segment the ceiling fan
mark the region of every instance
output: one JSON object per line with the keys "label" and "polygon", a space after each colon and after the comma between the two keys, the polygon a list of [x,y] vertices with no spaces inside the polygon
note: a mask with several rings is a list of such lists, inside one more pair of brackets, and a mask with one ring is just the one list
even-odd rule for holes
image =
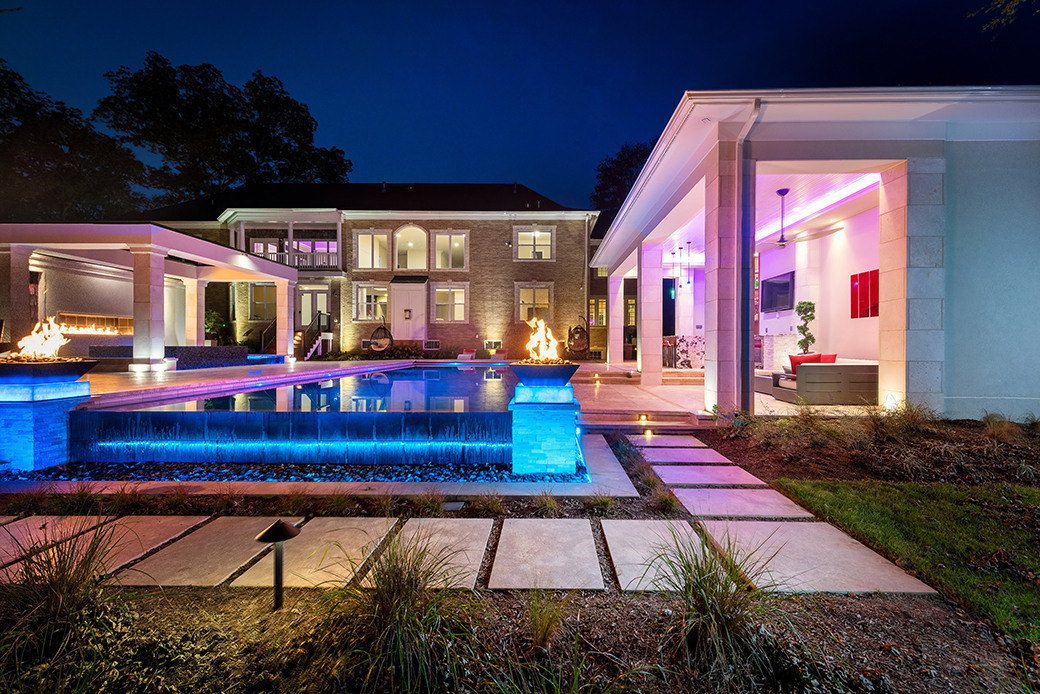
{"label": "ceiling fan", "polygon": [[778,248],[784,248],[791,243],[808,241],[820,238],[842,230],[843,226],[834,226],[816,231],[809,231],[803,232],[796,237],[791,239],[785,237],[784,219],[785,207],[785,196],[790,192],[790,188],[783,188],[776,191],[781,200],[781,218],[780,235],[778,239],[774,242],[774,246]]}

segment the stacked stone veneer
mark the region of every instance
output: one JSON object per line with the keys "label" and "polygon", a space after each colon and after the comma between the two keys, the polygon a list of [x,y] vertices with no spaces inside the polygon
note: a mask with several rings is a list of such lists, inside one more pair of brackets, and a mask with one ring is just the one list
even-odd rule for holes
{"label": "stacked stone veneer", "polygon": [[31,470],[68,463],[69,411],[88,398],[75,397],[32,402],[0,402],[0,458],[0,469],[15,470]]}
{"label": "stacked stone veneer", "polygon": [[798,345],[798,335],[793,333],[787,334],[767,334],[761,336],[762,344],[762,369],[773,371],[781,371],[785,365],[790,366],[789,356],[800,352]]}
{"label": "stacked stone veneer", "polygon": [[531,387],[517,384],[509,409],[512,413],[512,469],[514,474],[538,473],[547,474],[575,474],[580,452],[577,431],[577,417],[580,407],[570,384],[560,386]]}

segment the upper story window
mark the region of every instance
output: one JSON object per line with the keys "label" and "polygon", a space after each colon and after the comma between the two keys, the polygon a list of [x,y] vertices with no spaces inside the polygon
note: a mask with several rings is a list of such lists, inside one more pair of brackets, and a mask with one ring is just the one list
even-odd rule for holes
{"label": "upper story window", "polygon": [[607,326],[607,316],[608,312],[607,301],[605,298],[589,298],[589,307],[588,320],[590,325],[603,326]]}
{"label": "upper story window", "polygon": [[434,322],[465,322],[467,318],[467,307],[468,283],[433,283],[432,287],[434,298]]}
{"label": "upper story window", "polygon": [[396,258],[396,269],[416,269],[425,270],[427,266],[427,236],[425,231],[415,226],[406,226],[398,230],[395,234]]}
{"label": "upper story window", "polygon": [[359,321],[385,321],[388,314],[388,287],[384,284],[377,285],[373,284],[358,284],[356,291],[355,319]]}
{"label": "upper story window", "polygon": [[555,260],[555,227],[542,225],[514,226],[514,260]]}
{"label": "upper story window", "polygon": [[530,283],[515,283],[517,310],[517,320],[522,321],[529,321],[534,318],[539,318],[546,321],[551,321],[552,283],[528,282]]}
{"label": "upper story window", "polygon": [[443,269],[462,270],[467,268],[468,252],[467,244],[468,232],[462,231],[446,231],[442,232],[434,232],[435,269]]}
{"label": "upper story window", "polygon": [[386,230],[373,230],[355,231],[355,242],[354,265],[356,269],[389,269],[389,254],[388,252],[390,232]]}
{"label": "upper story window", "polygon": [[608,268],[604,267],[597,267],[596,270],[596,277],[601,278],[608,277]]}

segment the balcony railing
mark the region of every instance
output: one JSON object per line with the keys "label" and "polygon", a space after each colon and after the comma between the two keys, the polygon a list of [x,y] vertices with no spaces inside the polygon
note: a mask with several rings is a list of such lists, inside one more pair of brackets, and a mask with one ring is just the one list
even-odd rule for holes
{"label": "balcony railing", "polygon": [[294,252],[290,261],[290,254],[286,252],[278,252],[276,253],[260,253],[259,256],[285,265],[290,265],[299,269],[337,269],[341,266],[339,253],[325,252]]}

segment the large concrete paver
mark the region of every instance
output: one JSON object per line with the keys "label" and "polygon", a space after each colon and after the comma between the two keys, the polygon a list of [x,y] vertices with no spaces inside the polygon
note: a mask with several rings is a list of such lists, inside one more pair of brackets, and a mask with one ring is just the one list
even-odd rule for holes
{"label": "large concrete paver", "polygon": [[764,563],[768,573],[765,580],[773,583],[776,589],[784,592],[889,593],[936,593],[932,588],[906,573],[889,561],[828,523],[797,523],[769,521],[723,521],[701,522],[718,547],[734,547]]}
{"label": "large concrete paver", "polygon": [[706,448],[643,448],[639,450],[646,461],[652,463],[681,464],[732,464],[730,460],[712,449]]}
{"label": "large concrete paver", "polygon": [[115,580],[124,585],[151,586],[214,586],[222,583],[268,546],[255,541],[255,536],[279,518],[273,517],[250,517],[224,516],[215,520],[117,575]]}
{"label": "large concrete paver", "polygon": [[[283,582],[288,587],[342,586],[349,581],[394,525],[397,520],[390,518],[323,517],[313,519],[302,527],[299,536],[284,543]],[[274,555],[270,552],[231,583],[231,587],[260,587],[273,586]]]}
{"label": "large concrete paver", "polygon": [[448,519],[414,518],[407,521],[402,530],[399,539],[405,542],[416,540],[421,543],[426,543],[438,561],[443,561],[448,572],[446,586],[450,587],[470,589],[474,588],[493,525],[493,519]]}
{"label": "large concrete paver", "polygon": [[12,563],[23,556],[24,551],[34,546],[38,547],[63,541],[93,528],[99,524],[109,521],[112,517],[84,516],[31,516],[0,527],[0,566]]}
{"label": "large concrete paver", "polygon": [[767,486],[763,481],[735,465],[724,465],[720,466],[700,465],[689,466],[675,465],[654,466],[654,471],[666,485],[675,486],[716,487],[737,487],[742,486],[763,487]]}
{"label": "large concrete paver", "polygon": [[589,519],[505,519],[499,540],[489,582],[490,589],[605,589]]}
{"label": "large concrete paver", "polygon": [[814,518],[813,514],[803,508],[778,492],[771,489],[684,488],[673,488],[673,492],[680,502],[692,515],[700,517],[759,518]]}
{"label": "large concrete paver", "polygon": [[5,525],[15,520],[18,516],[0,516],[0,526]]}
{"label": "large concrete paver", "polygon": [[687,435],[652,434],[648,435],[631,434],[626,436],[632,444],[640,448],[702,448],[706,445],[694,436]]}
{"label": "large concrete paver", "polygon": [[603,520],[601,522],[610,556],[622,590],[631,591],[655,590],[654,581],[661,576],[661,562],[654,562],[654,558],[679,541],[691,541],[696,552],[703,546],[700,539],[687,522],[660,520]]}

